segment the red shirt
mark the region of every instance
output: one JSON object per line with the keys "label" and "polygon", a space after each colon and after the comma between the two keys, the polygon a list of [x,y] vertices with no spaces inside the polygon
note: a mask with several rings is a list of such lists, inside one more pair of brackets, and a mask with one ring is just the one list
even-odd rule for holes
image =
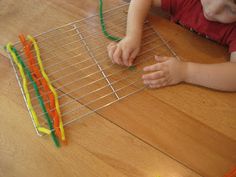
{"label": "red shirt", "polygon": [[218,42],[223,45],[227,45],[229,48],[229,52],[231,52],[236,51],[236,23],[226,24],[224,24],[217,22],[208,21],[204,16],[202,6],[200,0],[162,0],[162,9],[169,12],[171,15],[171,20],[182,25],[183,26],[198,33],[199,34]]}

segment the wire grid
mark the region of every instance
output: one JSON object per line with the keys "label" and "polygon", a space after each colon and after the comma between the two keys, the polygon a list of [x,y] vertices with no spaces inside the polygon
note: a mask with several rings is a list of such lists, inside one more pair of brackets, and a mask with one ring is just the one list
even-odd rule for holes
{"label": "wire grid", "polygon": [[[55,87],[59,97],[60,108],[62,113],[62,117],[64,125],[68,125],[76,121],[86,117],[118,101],[142,90],[145,88],[141,79],[142,71],[143,67],[155,63],[154,59],[154,55],[176,56],[167,43],[154,29],[146,20],[144,27],[141,50],[134,63],[135,69],[131,69],[113,64],[108,57],[106,48],[110,41],[104,37],[100,24],[99,16],[95,15],[66,25],[40,34],[35,36],[40,48],[42,60],[46,72],[53,86]],[[108,32],[115,36],[124,37],[125,35],[127,13],[129,4],[125,3],[117,8],[104,12],[104,19],[106,26]],[[40,108],[36,95],[30,81],[28,81],[29,92],[32,100],[32,104],[38,116],[40,124],[48,127],[44,118],[44,114]],[[27,59],[25,58],[21,44],[19,42],[14,44],[26,64],[28,64]],[[11,59],[21,91],[22,89],[22,80],[15,64]],[[25,100],[25,93],[22,91],[23,96]],[[40,134],[36,129],[39,136]]]}

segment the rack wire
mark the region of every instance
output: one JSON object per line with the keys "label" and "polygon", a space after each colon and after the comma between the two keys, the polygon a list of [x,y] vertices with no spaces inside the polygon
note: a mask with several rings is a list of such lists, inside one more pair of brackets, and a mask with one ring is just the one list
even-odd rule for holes
{"label": "rack wire", "polygon": [[[143,67],[155,63],[153,55],[177,56],[168,44],[150,24],[148,21],[145,21],[143,32],[143,36],[141,50],[134,63],[135,69],[131,70],[129,68],[116,65],[111,62],[107,55],[106,46],[111,42],[103,36],[100,24],[99,15],[95,15],[78,21],[76,21],[48,31],[35,36],[40,48],[42,60],[45,70],[49,77],[59,96],[60,107],[62,114],[62,118],[65,126],[87,117],[114,103],[143,90],[145,87],[142,82],[141,77]],[[126,26],[127,13],[129,4],[125,2],[124,4],[108,11],[104,12],[104,18],[108,32],[115,36],[124,37]],[[32,100],[32,104],[38,116],[39,120],[42,125],[47,126],[38,102],[37,97],[29,81],[28,83],[29,91]],[[11,58],[11,62],[24,98],[25,100],[25,95],[22,89],[22,81],[17,68]],[[23,60],[27,63],[23,51],[21,44],[18,42],[13,45],[18,51]],[[40,134],[36,129],[38,136]]]}

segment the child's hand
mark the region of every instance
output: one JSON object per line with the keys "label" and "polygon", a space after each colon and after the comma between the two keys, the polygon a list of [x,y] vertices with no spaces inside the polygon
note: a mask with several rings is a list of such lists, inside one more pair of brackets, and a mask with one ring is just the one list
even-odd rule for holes
{"label": "child's hand", "polygon": [[129,37],[127,36],[118,43],[113,43],[115,42],[110,43],[107,48],[109,57],[112,61],[114,63],[121,65],[130,66],[132,65],[134,60],[138,54],[140,49],[140,40],[133,37]]}
{"label": "child's hand", "polygon": [[157,62],[156,64],[145,67],[144,68],[143,70],[147,72],[152,72],[142,76],[143,81],[145,85],[149,86],[151,88],[158,88],[177,84],[185,80],[186,67],[186,63],[181,61],[179,61],[175,58],[171,57],[163,57],[155,56],[155,58]]}

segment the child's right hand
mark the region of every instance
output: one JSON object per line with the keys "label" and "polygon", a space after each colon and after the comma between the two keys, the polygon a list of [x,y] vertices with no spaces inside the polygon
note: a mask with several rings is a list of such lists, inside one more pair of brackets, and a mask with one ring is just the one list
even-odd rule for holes
{"label": "child's right hand", "polygon": [[107,48],[109,57],[112,61],[114,63],[121,65],[130,66],[132,65],[134,60],[138,54],[140,50],[140,45],[141,41],[140,40],[133,37],[126,36],[125,38],[124,38],[118,43],[113,42],[109,44]]}

